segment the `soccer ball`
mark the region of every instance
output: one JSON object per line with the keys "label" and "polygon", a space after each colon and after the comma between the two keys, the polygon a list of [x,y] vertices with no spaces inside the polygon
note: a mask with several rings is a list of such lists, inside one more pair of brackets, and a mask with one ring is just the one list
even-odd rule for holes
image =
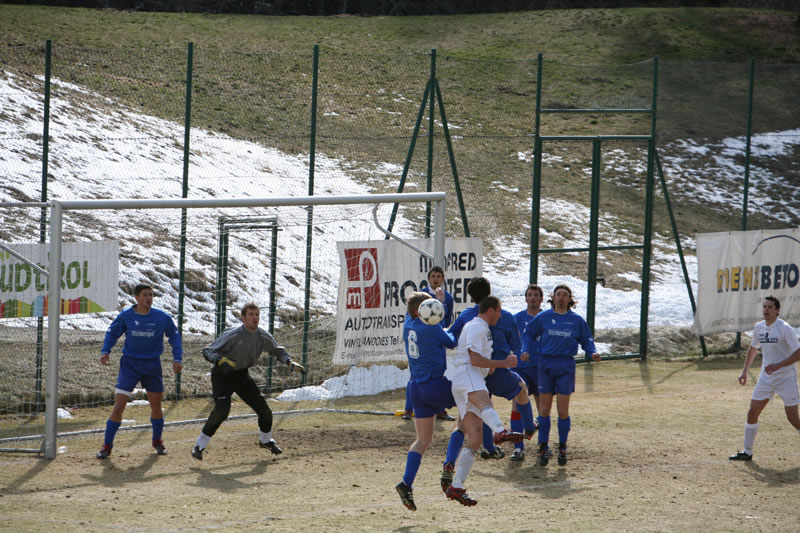
{"label": "soccer ball", "polygon": [[430,298],[423,301],[418,308],[418,315],[423,322],[430,325],[437,325],[444,317],[445,310],[443,304],[438,299]]}

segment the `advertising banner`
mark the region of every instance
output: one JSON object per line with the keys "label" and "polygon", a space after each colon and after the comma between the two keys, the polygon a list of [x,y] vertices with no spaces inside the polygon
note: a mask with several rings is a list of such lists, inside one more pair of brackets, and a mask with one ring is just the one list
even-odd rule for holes
{"label": "advertising banner", "polygon": [[[342,272],[339,285],[336,350],[332,363],[344,365],[366,362],[405,360],[402,333],[407,298],[412,292],[427,287],[427,275],[433,261],[395,240],[337,242]],[[446,239],[445,248],[446,259],[444,288],[453,295],[455,314],[471,305],[466,289],[469,280],[482,274],[482,240],[473,238],[465,239]],[[408,240],[417,248],[433,254],[433,241],[429,239]]]}
{"label": "advertising banner", "polygon": [[699,336],[719,332],[742,332],[751,330],[756,322],[763,320],[761,312],[763,298],[770,295],[775,296],[781,302],[780,317],[795,327],[800,325],[800,229],[709,233],[697,234],[698,283],[697,308],[694,327]]}
{"label": "advertising banner", "polygon": [[[116,310],[118,306],[119,246],[118,241],[96,241],[97,242],[62,243],[61,273],[57,277],[61,284],[61,314],[87,313]],[[47,315],[49,282],[48,277],[6,251],[0,249],[0,318],[42,317]],[[27,243],[7,246],[46,271],[49,267],[49,244]]]}

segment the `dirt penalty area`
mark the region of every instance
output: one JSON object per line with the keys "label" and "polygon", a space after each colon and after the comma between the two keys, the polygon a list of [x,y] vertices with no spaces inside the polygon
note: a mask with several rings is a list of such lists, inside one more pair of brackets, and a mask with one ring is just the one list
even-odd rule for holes
{"label": "dirt penalty area", "polygon": [[[576,390],[571,403],[572,424],[568,465],[539,467],[532,452],[520,463],[506,459],[477,460],[466,486],[479,505],[467,508],[446,499],[439,485],[441,463],[453,422],[438,422],[433,446],[425,455],[413,488],[418,511],[408,511],[393,488],[402,478],[407,450],[414,438],[413,422],[390,416],[324,413],[275,417],[274,436],[285,452],[277,457],[258,447],[255,418],[226,421],[212,440],[202,462],[189,455],[201,424],[167,426],[164,436],[169,455],[157,456],[150,445],[150,431],[120,431],[110,458],[101,462],[94,457],[102,442],[102,433],[58,439],[61,452],[53,462],[33,455],[6,453],[0,455],[0,530],[33,532],[70,531],[307,531],[311,532],[552,531],[789,531],[796,522],[800,487],[800,436],[786,420],[781,400],[773,400],[761,416],[753,462],[731,462],[727,456],[741,449],[745,416],[757,370],[753,370],[746,388],[736,382],[743,359],[722,359],[706,361],[618,361],[579,366]],[[327,406],[388,412],[403,408],[403,390],[375,396],[343,399]],[[205,399],[165,404],[167,421],[204,418],[212,405]],[[102,428],[111,408],[76,410],[74,422],[88,429]],[[140,423],[149,417],[148,406],[130,406],[124,416]],[[510,403],[496,399],[501,417],[508,423]],[[298,405],[269,402],[274,411],[296,409]],[[233,414],[246,414],[249,409],[237,400]],[[557,439],[554,425],[550,445]]]}

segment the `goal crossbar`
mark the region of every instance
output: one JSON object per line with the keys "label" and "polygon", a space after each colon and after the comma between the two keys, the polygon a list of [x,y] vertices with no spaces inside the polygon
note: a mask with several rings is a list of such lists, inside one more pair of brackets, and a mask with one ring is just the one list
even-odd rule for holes
{"label": "goal crossbar", "polygon": [[[445,221],[445,192],[429,192],[425,193],[405,193],[362,195],[347,195],[257,198],[173,199],[114,199],[92,200],[55,200],[47,203],[51,210],[50,225],[49,272],[60,272],[62,257],[62,236],[63,212],[75,210],[106,210],[204,208],[227,208],[333,205],[338,204],[391,204],[428,202],[435,203],[434,226],[434,263],[444,265]],[[58,365],[61,301],[61,291],[60,282],[51,283],[48,304],[48,316],[45,427],[42,451],[47,459],[56,459],[58,391]]]}

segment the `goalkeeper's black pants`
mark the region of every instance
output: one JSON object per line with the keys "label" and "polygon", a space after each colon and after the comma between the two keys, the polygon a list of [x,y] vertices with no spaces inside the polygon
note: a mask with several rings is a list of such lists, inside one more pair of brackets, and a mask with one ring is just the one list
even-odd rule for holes
{"label": "goalkeeper's black pants", "polygon": [[228,417],[231,406],[231,397],[234,392],[249,406],[253,409],[258,416],[258,425],[261,432],[271,432],[273,419],[272,413],[256,384],[245,369],[224,374],[220,368],[215,366],[211,372],[211,378],[214,407],[202,430],[207,436],[213,436],[219,427]]}

